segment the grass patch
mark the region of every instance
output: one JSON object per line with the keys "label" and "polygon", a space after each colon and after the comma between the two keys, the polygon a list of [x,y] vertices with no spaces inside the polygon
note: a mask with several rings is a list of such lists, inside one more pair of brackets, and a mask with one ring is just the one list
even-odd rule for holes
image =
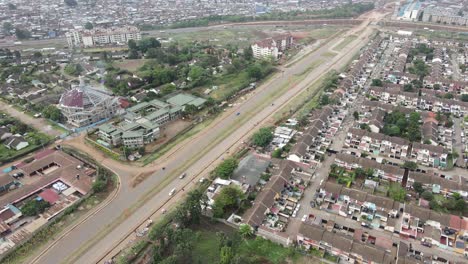
{"label": "grass patch", "polygon": [[[295,261],[300,255],[292,248],[287,248],[275,243],[260,237],[253,239],[243,239],[238,246],[236,255],[243,256],[260,261],[257,263],[269,263],[278,264],[287,263],[291,261]],[[193,251],[193,263],[218,263],[220,259],[219,252],[220,242],[218,237],[215,232],[207,231],[199,231],[199,238]]]}
{"label": "grass patch", "polygon": [[243,243],[239,247],[239,251],[241,255],[252,256],[256,256],[261,258],[259,259],[265,259],[272,263],[276,264],[285,263],[289,259],[295,260],[299,256],[296,251],[292,248],[287,248],[260,237],[255,238],[257,239],[251,240],[243,240]]}
{"label": "grass patch", "polygon": [[320,56],[327,58],[331,58],[336,56],[337,54],[337,53],[329,51],[324,53]]}
{"label": "grass patch", "polygon": [[333,48],[334,50],[339,51],[340,51],[350,43],[356,39],[357,39],[357,36],[355,35],[349,35],[337,45]]}
{"label": "grass patch", "polygon": [[193,251],[192,257],[195,263],[219,263],[219,256],[218,251],[220,244],[219,237],[214,232],[204,231],[200,231],[199,234],[199,238],[197,242]]}

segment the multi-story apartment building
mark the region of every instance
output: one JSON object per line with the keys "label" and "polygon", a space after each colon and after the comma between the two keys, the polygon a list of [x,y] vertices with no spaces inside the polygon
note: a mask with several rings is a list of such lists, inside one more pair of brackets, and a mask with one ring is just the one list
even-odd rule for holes
{"label": "multi-story apartment building", "polygon": [[275,37],[262,40],[255,43],[251,46],[253,53],[254,57],[258,59],[263,58],[271,58],[278,59],[282,53],[284,51],[288,49],[292,46],[293,42],[293,38],[291,34],[285,34],[283,35],[275,36]]}
{"label": "multi-story apartment building", "polygon": [[88,30],[80,29],[71,31],[66,33],[67,42],[70,47],[89,47],[101,45],[120,44],[126,44],[130,40],[141,40],[141,34],[138,28],[133,26],[125,26],[123,27],[99,28]]}

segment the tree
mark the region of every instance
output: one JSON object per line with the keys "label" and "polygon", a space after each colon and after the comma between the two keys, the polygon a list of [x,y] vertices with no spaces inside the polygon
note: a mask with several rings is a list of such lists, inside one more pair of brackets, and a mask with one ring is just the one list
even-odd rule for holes
{"label": "tree", "polygon": [[14,29],[14,27],[12,23],[8,22],[4,22],[3,25],[3,31],[5,35],[11,35],[11,31],[15,30]]}
{"label": "tree", "polygon": [[64,2],[67,6],[72,7],[78,6],[76,5],[78,4],[76,0],[64,0]]}
{"label": "tree", "polygon": [[414,182],[412,186],[415,191],[420,194],[424,192],[424,190],[423,186],[421,182]]}
{"label": "tree", "polygon": [[62,117],[61,111],[56,107],[53,105],[47,105],[42,111],[42,115],[46,118],[48,118],[54,121],[60,121]]}
{"label": "tree", "polygon": [[223,179],[228,179],[230,178],[237,167],[238,165],[238,160],[234,158],[227,158],[229,159],[225,159],[221,164],[216,167],[214,171],[215,175]]}
{"label": "tree", "polygon": [[74,76],[78,76],[84,71],[83,67],[79,64],[75,64],[71,63],[73,64],[67,64],[64,69],[64,72],[70,75]]}
{"label": "tree", "polygon": [[215,201],[213,207],[213,211],[214,217],[218,217],[218,218],[223,216],[227,208],[233,208],[237,205],[238,206],[242,200],[243,200],[247,197],[245,195],[239,187],[234,185],[230,185],[223,188],[215,199]]}
{"label": "tree", "polygon": [[421,193],[421,197],[426,200],[428,201],[432,201],[434,197],[433,193],[430,191],[425,191]]}
{"label": "tree", "polygon": [[441,86],[440,88],[440,84],[434,84],[433,87],[434,90],[440,90]]}
{"label": "tree", "polygon": [[461,101],[466,102],[468,102],[468,94],[465,94],[461,95]]}
{"label": "tree", "polygon": [[25,39],[29,39],[31,36],[31,34],[28,30],[19,28],[20,27],[16,27],[15,30],[15,34],[17,38],[21,40]]}
{"label": "tree", "polygon": [[257,80],[261,78],[262,76],[262,71],[259,65],[255,64],[253,64],[247,68],[247,71],[249,78]]}
{"label": "tree", "polygon": [[412,92],[414,91],[413,86],[412,84],[405,84],[404,87],[403,86],[405,92]]}
{"label": "tree", "polygon": [[129,59],[137,59],[139,58],[139,54],[137,50],[133,49],[130,49],[130,50],[127,57]]}
{"label": "tree", "polygon": [[353,114],[353,116],[355,120],[359,120],[359,113],[356,111],[354,111]]}
{"label": "tree", "polygon": [[329,104],[330,102],[329,96],[327,94],[323,94],[320,99],[320,105],[324,106]]}
{"label": "tree", "polygon": [[400,202],[404,202],[406,196],[406,192],[404,188],[398,183],[392,183],[388,191],[388,196],[396,201]]}
{"label": "tree", "polygon": [[206,80],[205,70],[202,67],[195,65],[191,67],[190,68],[190,72],[189,70],[188,76],[191,80],[192,81],[194,86],[198,86],[204,84],[204,83]]}
{"label": "tree", "polygon": [[417,163],[410,161],[405,161],[403,165],[403,167],[411,170],[416,170],[418,167]]}
{"label": "tree", "polygon": [[252,236],[253,234],[253,230],[250,225],[246,224],[241,224],[239,228],[239,231],[240,235],[244,238],[248,238]]}
{"label": "tree", "polygon": [[273,134],[271,128],[262,128],[254,134],[252,138],[252,141],[254,145],[261,147],[266,147],[273,139]]}
{"label": "tree", "polygon": [[46,208],[47,208],[51,205],[47,202],[48,201],[42,200],[33,199],[28,201],[20,208],[22,214],[25,216],[35,216],[39,214],[44,212]]}
{"label": "tree", "polygon": [[17,9],[16,5],[12,3],[8,3],[8,6],[9,10],[16,10]]}
{"label": "tree", "polygon": [[84,25],[85,29],[90,30],[94,28],[94,27],[92,23],[88,21],[85,25],[85,27]]}
{"label": "tree", "polygon": [[253,52],[251,48],[250,47],[246,47],[245,49],[244,47],[243,53],[244,59],[248,61],[252,60],[253,58]]}
{"label": "tree", "polygon": [[231,264],[232,260],[234,256],[234,251],[233,253],[232,247],[228,246],[222,246],[220,250],[220,259],[219,264]]}
{"label": "tree", "polygon": [[194,115],[198,110],[199,109],[195,106],[191,104],[187,104],[189,105],[185,105],[184,108],[183,112],[187,115],[190,116]]}
{"label": "tree", "polygon": [[443,98],[448,99],[453,99],[454,97],[455,96],[451,93],[448,93],[444,94]]}
{"label": "tree", "polygon": [[138,49],[137,42],[135,40],[131,39],[129,40],[128,41],[128,45],[129,49],[133,50],[137,50]]}
{"label": "tree", "polygon": [[382,87],[383,85],[383,83],[381,79],[373,79],[371,85],[372,86],[377,86]]}

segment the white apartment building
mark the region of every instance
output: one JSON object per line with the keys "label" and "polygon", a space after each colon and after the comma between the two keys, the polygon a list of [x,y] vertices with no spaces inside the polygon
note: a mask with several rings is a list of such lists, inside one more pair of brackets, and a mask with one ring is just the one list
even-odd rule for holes
{"label": "white apartment building", "polygon": [[256,59],[265,58],[271,58],[278,59],[282,53],[284,51],[291,47],[293,43],[293,38],[289,33],[284,35],[276,36],[277,37],[265,39],[261,41],[255,43],[251,46],[253,54]]}
{"label": "white apartment building", "polygon": [[74,30],[66,33],[67,41],[69,47],[91,47],[100,45],[121,44],[126,44],[130,39],[137,40],[141,40],[141,34],[138,28],[133,26],[126,26],[122,27],[98,28],[89,30],[83,29]]}

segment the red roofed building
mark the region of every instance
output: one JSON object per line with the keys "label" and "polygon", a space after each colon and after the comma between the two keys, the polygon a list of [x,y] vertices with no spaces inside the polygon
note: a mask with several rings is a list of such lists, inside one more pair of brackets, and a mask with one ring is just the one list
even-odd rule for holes
{"label": "red roofed building", "polygon": [[52,205],[55,204],[56,201],[60,199],[59,195],[52,189],[45,189],[45,190],[41,192],[38,196]]}

